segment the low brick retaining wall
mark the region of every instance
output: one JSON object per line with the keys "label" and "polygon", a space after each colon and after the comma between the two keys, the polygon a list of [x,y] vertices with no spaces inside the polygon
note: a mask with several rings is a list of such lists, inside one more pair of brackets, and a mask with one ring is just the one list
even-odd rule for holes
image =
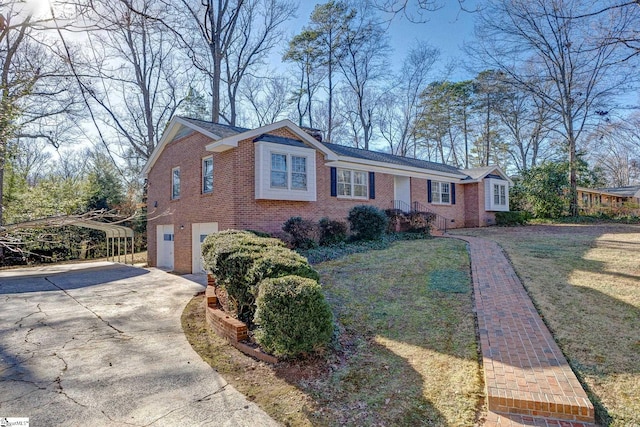
{"label": "low brick retaining wall", "polygon": [[242,342],[248,340],[248,329],[245,323],[228,315],[228,314],[219,308],[215,290],[215,280],[213,276],[208,273],[208,285],[205,291],[204,305],[206,322],[213,330],[218,335],[225,338],[236,348],[246,354],[268,363],[277,363],[278,359],[261,351],[259,348],[254,348],[247,344]]}

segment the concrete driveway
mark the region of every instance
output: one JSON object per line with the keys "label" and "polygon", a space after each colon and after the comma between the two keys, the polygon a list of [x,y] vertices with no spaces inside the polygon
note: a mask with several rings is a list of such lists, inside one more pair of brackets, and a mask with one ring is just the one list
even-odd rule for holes
{"label": "concrete driveway", "polygon": [[201,284],[154,269],[144,269],[104,262],[14,270],[0,272],[0,417],[29,417],[31,426],[163,426],[219,425],[226,426],[274,426],[278,424],[233,388],[193,351],[182,332],[180,318],[183,309],[192,296],[203,289]]}

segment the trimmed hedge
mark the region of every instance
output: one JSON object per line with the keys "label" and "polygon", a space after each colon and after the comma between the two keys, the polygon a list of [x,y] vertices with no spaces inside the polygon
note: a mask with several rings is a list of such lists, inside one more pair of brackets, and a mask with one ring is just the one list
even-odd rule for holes
{"label": "trimmed hedge", "polygon": [[305,258],[297,253],[286,248],[280,240],[271,238],[258,237],[249,232],[230,230],[208,236],[203,245],[203,255],[205,262],[205,267],[215,275],[218,282],[226,290],[232,305],[226,309],[236,310],[235,315],[241,320],[249,324],[253,321],[258,284],[264,279],[292,275],[296,275],[318,281],[320,276],[309,264]]}
{"label": "trimmed hedge", "polygon": [[202,250],[205,268],[214,274],[219,284],[224,287],[229,297],[232,306],[227,309],[236,309],[235,315],[240,319],[247,322],[251,321],[255,310],[254,306],[255,300],[255,282],[247,279],[247,274],[257,261],[269,250],[273,248],[279,248],[284,249],[284,243],[277,239],[271,238],[259,237],[250,232],[233,230],[228,230],[213,234],[207,237],[203,243]]}
{"label": "trimmed hedge", "polygon": [[500,226],[508,226],[525,225],[531,218],[531,213],[524,211],[510,211],[508,212],[496,212],[495,216],[496,218],[496,224]]}
{"label": "trimmed hedge", "polygon": [[254,335],[257,342],[267,351],[279,357],[289,358],[316,352],[327,345],[333,335],[333,317],[329,306],[325,300],[318,282],[311,279],[294,276],[286,276],[278,278],[265,280],[260,283],[257,299],[257,309],[254,322],[259,326]]}
{"label": "trimmed hedge", "polygon": [[348,220],[350,224],[350,229],[353,231],[355,240],[379,240],[383,238],[387,228],[389,219],[383,211],[374,206],[366,205],[360,205],[351,209],[348,216]]}

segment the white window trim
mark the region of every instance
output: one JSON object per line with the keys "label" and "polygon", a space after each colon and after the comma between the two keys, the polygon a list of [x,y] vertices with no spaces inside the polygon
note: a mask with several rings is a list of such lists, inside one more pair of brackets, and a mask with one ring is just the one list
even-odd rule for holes
{"label": "white window trim", "polygon": [[[207,156],[202,158],[201,161],[201,194],[212,194],[214,190],[213,180],[214,172],[213,156],[211,155],[212,156]],[[209,191],[205,191],[205,161],[208,161],[206,160],[211,160],[211,188]]]}
{"label": "white window trim", "polygon": [[[316,150],[312,148],[292,146],[283,146],[283,145],[265,141],[259,141],[255,143],[255,199],[278,200],[303,201],[316,201]],[[287,188],[281,187],[271,187],[271,154],[281,154],[287,156]],[[307,189],[295,188],[291,188],[292,181],[293,167],[292,157],[302,157],[306,159],[306,171]]]}
{"label": "white window trim", "polygon": [[[176,200],[180,199],[182,187],[181,184],[181,173],[179,165],[178,167],[171,168],[171,200]],[[179,172],[178,173],[178,187],[177,196],[175,193],[176,182],[175,181],[175,171]]]}
{"label": "white window trim", "polygon": [[[509,211],[509,182],[503,179],[491,178],[485,178],[485,211]],[[500,200],[500,194],[501,188],[504,188],[505,194],[505,203],[495,203],[496,191],[496,185],[498,190],[498,200]]]}
{"label": "white window trim", "polygon": [[[337,168],[336,173],[336,197],[340,199],[352,199],[365,200],[369,199],[369,180],[368,171],[354,169],[344,168]],[[341,195],[338,190],[340,182],[337,180],[340,175],[340,171],[350,171],[350,181],[351,195]],[[355,194],[354,173],[360,173],[364,174],[365,184],[365,196],[356,196]]]}
{"label": "white window trim", "polygon": [[[443,181],[431,180],[431,204],[440,205],[452,205],[452,193],[451,191],[452,187],[452,183]],[[449,189],[448,193],[444,193],[449,195],[449,202],[442,202],[442,184],[447,184]],[[434,184],[437,184],[438,191],[434,193],[433,188]],[[438,201],[435,201],[435,194],[438,193]]]}
{"label": "white window trim", "polygon": [[[274,150],[270,150],[269,153],[270,166],[269,175],[269,188],[276,190],[299,191],[307,191],[309,186],[308,156]],[[272,167],[271,159],[273,155],[280,155],[285,156],[286,166],[285,172],[286,176],[286,187],[273,187],[271,184],[271,175],[274,171]],[[293,157],[305,159],[305,164],[306,188],[293,188]],[[275,171],[279,173],[283,171]]]}

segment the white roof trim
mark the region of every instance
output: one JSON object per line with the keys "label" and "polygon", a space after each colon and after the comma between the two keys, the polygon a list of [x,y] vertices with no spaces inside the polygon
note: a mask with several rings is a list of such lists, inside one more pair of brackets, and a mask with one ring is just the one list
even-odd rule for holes
{"label": "white roof trim", "polygon": [[344,156],[340,156],[340,160],[325,163],[325,166],[335,167],[348,169],[365,170],[374,172],[387,173],[392,175],[413,177],[420,178],[446,178],[454,180],[457,182],[465,183],[464,179],[467,175],[443,172],[431,169],[420,168],[375,161]]}
{"label": "white roof trim", "polygon": [[[498,174],[507,181],[508,181],[511,186],[515,185],[514,184],[513,182],[503,170],[498,166],[492,166],[487,169],[486,173],[485,173],[479,178],[469,179],[464,181],[466,182],[463,183],[472,183],[481,182],[487,175],[492,174],[495,172]],[[465,173],[465,170],[461,170],[462,173]]]}
{"label": "white roof trim", "polygon": [[196,125],[189,121],[175,115],[170,121],[159,142],[152,153],[142,171],[143,176],[147,176],[153,166],[168,143],[171,142],[182,127],[187,127],[192,129],[209,137],[214,140],[218,140],[222,137]]}
{"label": "white roof trim", "polygon": [[205,146],[206,151],[217,151],[218,147],[226,146],[230,148],[237,147],[239,141],[249,139],[263,134],[267,134],[277,129],[286,128],[317,150],[323,153],[328,160],[337,160],[338,156],[294,123],[287,119],[286,119],[261,127],[244,132],[218,140]]}

